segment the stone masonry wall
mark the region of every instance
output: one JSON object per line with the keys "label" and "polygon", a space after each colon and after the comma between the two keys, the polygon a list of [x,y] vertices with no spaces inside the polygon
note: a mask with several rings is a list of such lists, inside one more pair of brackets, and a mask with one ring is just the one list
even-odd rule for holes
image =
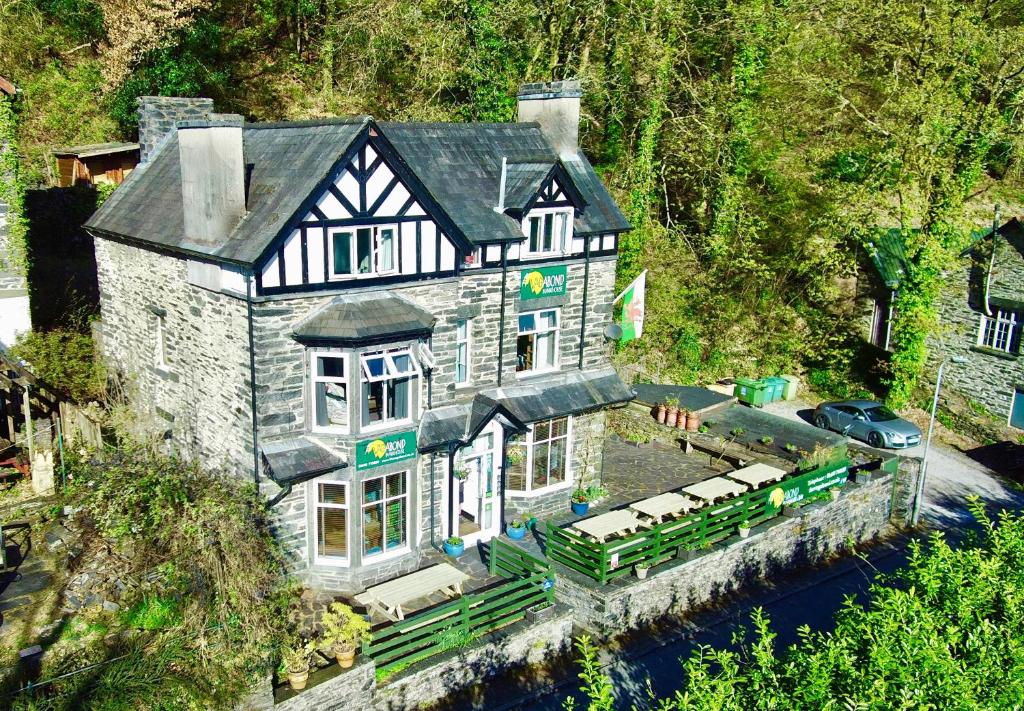
{"label": "stone masonry wall", "polygon": [[[894,487],[893,474],[875,475],[864,485],[849,483],[837,501],[812,504],[797,510],[795,517],[781,516],[753,529],[746,540],[735,536],[711,547],[706,553],[690,561],[678,559],[650,571],[645,581],[631,576],[602,587],[587,578],[558,566],[558,581],[555,588],[558,599],[573,609],[577,624],[605,638],[655,621],[667,614],[682,614],[780,570],[817,562],[846,549],[850,539],[857,543],[868,541],[890,530]],[[905,503],[896,507],[906,509]]]}
{"label": "stone masonry wall", "polygon": [[940,294],[938,307],[940,328],[939,333],[929,339],[929,365],[934,371],[943,359],[959,356],[968,359],[967,364],[949,364],[944,371],[944,387],[949,387],[973,401],[981,404],[998,419],[1008,421],[1015,386],[1024,386],[1024,359],[1010,355],[975,348],[982,312],[971,307],[968,290],[971,266],[965,266],[948,276]]}
{"label": "stone masonry wall", "polygon": [[214,110],[213,100],[208,98],[193,98],[145,96],[138,98],[139,116],[140,162],[146,162],[161,139],[173,129],[178,121],[207,119]]}
{"label": "stone masonry wall", "polygon": [[[152,434],[171,432],[174,447],[187,456],[200,456],[208,467],[222,467],[239,476],[252,477],[248,336],[245,301],[187,284],[185,260],[102,239],[95,239],[102,319],[100,337],[103,356],[124,375],[128,394],[137,413],[139,430]],[[156,310],[164,310],[166,370],[156,367]]]}

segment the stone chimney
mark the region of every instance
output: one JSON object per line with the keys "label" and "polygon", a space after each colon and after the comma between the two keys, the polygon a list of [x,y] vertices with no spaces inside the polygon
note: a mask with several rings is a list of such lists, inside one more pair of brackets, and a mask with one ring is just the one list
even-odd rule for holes
{"label": "stone chimney", "polygon": [[201,246],[220,246],[246,212],[245,199],[245,166],[243,152],[243,120],[241,116],[228,114],[211,114],[210,120],[178,122],[177,128],[181,176],[184,229],[187,242]]}
{"label": "stone chimney", "polygon": [[195,98],[144,96],[138,98],[140,162],[145,163],[164,136],[171,132],[178,121],[195,121],[209,118],[214,110],[213,100],[208,98]]}
{"label": "stone chimney", "polygon": [[518,122],[538,122],[542,131],[559,155],[568,157],[576,154],[579,150],[578,139],[580,112],[580,101],[582,94],[580,82],[575,79],[542,83],[529,83],[521,86],[518,95]]}

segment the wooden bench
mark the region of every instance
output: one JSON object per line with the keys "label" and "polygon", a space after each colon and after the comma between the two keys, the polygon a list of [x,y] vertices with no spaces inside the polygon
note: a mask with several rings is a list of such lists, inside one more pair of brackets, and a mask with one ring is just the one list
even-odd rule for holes
{"label": "wooden bench", "polygon": [[371,610],[375,610],[391,620],[405,620],[403,606],[416,599],[425,597],[438,592],[451,596],[462,595],[462,583],[468,580],[469,576],[448,563],[442,563],[386,582],[372,587],[353,597],[357,602]]}

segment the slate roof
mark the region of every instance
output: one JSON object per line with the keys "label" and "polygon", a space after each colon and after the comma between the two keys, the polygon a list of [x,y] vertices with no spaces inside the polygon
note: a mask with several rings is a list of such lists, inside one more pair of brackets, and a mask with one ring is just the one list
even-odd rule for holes
{"label": "slate roof", "polygon": [[652,406],[665,403],[669,398],[676,398],[680,406],[692,411],[699,411],[726,403],[734,399],[732,397],[703,387],[655,384],[635,384],[634,389],[637,395],[637,401]]}
{"label": "slate roof", "polygon": [[430,335],[436,320],[433,315],[406,299],[387,291],[340,296],[299,323],[294,329],[293,338],[303,342],[327,342],[340,345],[363,345],[376,342],[393,341]]}
{"label": "slate roof", "polygon": [[451,442],[467,443],[468,433],[478,433],[480,424],[486,424],[498,405],[515,420],[525,423],[591,411],[610,405],[627,402],[635,398],[635,393],[623,383],[612,367],[590,371],[571,371],[552,374],[512,386],[485,390],[478,394],[470,404],[459,405],[428,411],[422,420],[418,440],[420,450],[425,452],[439,449]]}
{"label": "slate roof", "polygon": [[[372,123],[399,154],[399,159],[443,211],[439,218],[450,223],[472,244],[523,239],[518,220],[496,212],[502,157],[507,157],[510,169],[506,182],[506,204],[512,208],[528,199],[530,186],[538,186],[559,159],[536,124],[459,124],[375,123],[368,116],[345,119],[269,124],[246,124],[243,129],[244,160],[248,168],[247,213],[222,243],[212,247],[186,243],[183,230],[180,170],[177,136],[173,131],[156,148],[150,160],[138,166],[84,226],[95,234],[153,244],[160,247],[241,264],[253,264],[296,215],[303,202],[323,183],[360,133]],[[576,234],[620,232],[631,228],[585,157],[579,155],[561,160],[585,203],[576,225]]]}
{"label": "slate roof", "polygon": [[879,275],[887,287],[891,289],[897,289],[907,269],[907,259],[903,235],[899,228],[880,229],[875,238],[868,243],[868,253],[877,270]]}
{"label": "slate roof", "polygon": [[252,169],[248,178],[247,213],[223,243],[215,248],[188,244],[184,238],[178,141],[176,132],[170,132],[157,147],[151,159],[139,165],[84,226],[95,233],[125,237],[178,251],[184,251],[244,264],[253,264],[297,210],[303,200],[313,192],[369,121],[366,116],[352,119],[288,124],[248,124],[243,129],[244,161]]}
{"label": "slate roof", "polygon": [[347,463],[338,456],[304,437],[294,437],[261,444],[261,452],[269,467],[271,477],[279,484],[298,483],[328,472],[347,467]]}

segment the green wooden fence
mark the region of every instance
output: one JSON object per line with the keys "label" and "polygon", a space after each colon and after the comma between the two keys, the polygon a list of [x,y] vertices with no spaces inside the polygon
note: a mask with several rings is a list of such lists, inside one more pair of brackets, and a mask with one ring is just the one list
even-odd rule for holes
{"label": "green wooden fence", "polygon": [[844,485],[848,480],[849,460],[819,468],[811,472],[785,478],[780,482],[703,509],[685,517],[661,523],[646,531],[598,544],[567,528],[560,528],[548,521],[546,528],[546,554],[549,559],[592,578],[602,584],[630,574],[637,565],[652,567],[678,556],[681,551],[698,549],[730,536],[742,525],[752,527],[777,516],[784,505],[791,505],[823,491]]}
{"label": "green wooden fence", "polygon": [[495,537],[490,544],[489,567],[491,572],[508,578],[505,582],[485,590],[464,595],[453,601],[408,617],[404,620],[373,630],[371,641],[363,645],[363,652],[375,660],[378,670],[384,672],[407,665],[447,650],[460,647],[485,634],[523,619],[528,608],[543,603],[554,603],[553,588],[554,576],[548,564]]}

